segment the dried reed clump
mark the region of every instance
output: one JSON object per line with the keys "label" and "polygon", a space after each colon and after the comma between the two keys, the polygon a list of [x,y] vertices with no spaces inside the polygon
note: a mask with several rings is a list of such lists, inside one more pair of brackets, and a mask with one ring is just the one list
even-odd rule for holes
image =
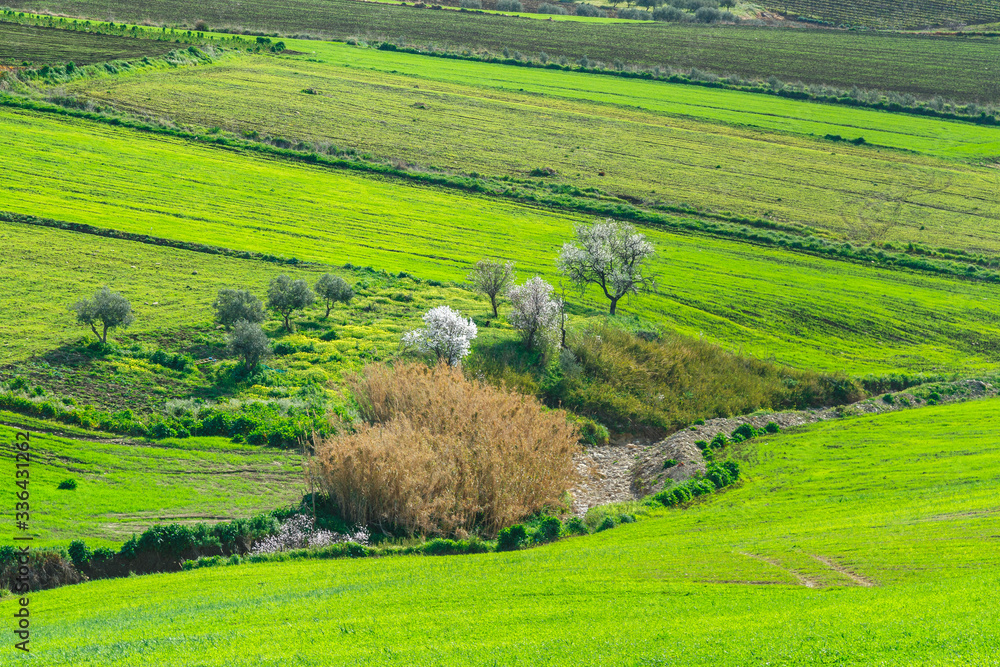
{"label": "dried reed clump", "polygon": [[557,501],[574,479],[572,456],[577,448],[578,433],[562,411],[548,411],[535,399],[465,378],[460,369],[441,364],[432,369],[420,364],[400,364],[395,366],[375,365],[348,381],[366,422],[353,433],[338,435],[319,442],[312,464],[314,478],[337,505],[346,521],[416,534],[455,536],[474,530],[490,535]]}

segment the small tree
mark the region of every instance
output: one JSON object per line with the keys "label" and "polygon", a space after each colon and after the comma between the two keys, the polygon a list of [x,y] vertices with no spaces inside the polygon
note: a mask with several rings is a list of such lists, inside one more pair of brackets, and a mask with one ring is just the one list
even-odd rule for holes
{"label": "small tree", "polygon": [[230,353],[240,358],[247,373],[253,373],[262,361],[271,356],[272,352],[269,340],[259,324],[245,320],[238,320],[233,324],[232,329],[228,337],[228,345]]}
{"label": "small tree", "polygon": [[444,359],[451,365],[458,365],[464,357],[469,354],[472,340],[476,338],[478,332],[475,323],[470,319],[463,318],[460,313],[447,306],[437,306],[423,315],[424,328],[407,332],[402,338],[403,346],[414,347],[424,353],[433,353],[440,359]]}
{"label": "small tree", "polygon": [[507,295],[511,302],[511,311],[508,315],[508,320],[522,335],[527,348],[536,349],[550,345],[554,339],[562,321],[562,300],[552,298],[553,287],[536,275],[521,286],[510,286]]}
{"label": "small tree", "polygon": [[315,295],[304,280],[300,279],[294,280],[285,275],[281,275],[271,280],[268,290],[268,307],[281,314],[284,324],[284,329],[291,331],[290,316],[297,310],[303,309],[313,304],[315,300]]}
{"label": "small tree", "polygon": [[263,304],[260,299],[247,290],[239,289],[221,289],[218,294],[213,306],[216,313],[214,321],[230,329],[236,321],[243,320],[253,323],[264,322],[265,316]]}
{"label": "small tree", "polygon": [[316,294],[324,301],[326,308],[326,312],[323,318],[328,318],[332,308],[337,302],[348,303],[354,298],[354,292],[352,288],[343,278],[334,276],[328,273],[320,277],[316,284],[315,289]]}
{"label": "small tree", "polygon": [[644,271],[643,265],[655,251],[652,245],[629,224],[608,219],[590,226],[577,225],[575,230],[577,245],[572,243],[564,244],[557,263],[561,272],[582,290],[592,283],[601,287],[606,297],[611,301],[610,314],[614,316],[619,299],[627,295],[655,291],[656,287],[653,277]]}
{"label": "small tree", "polygon": [[130,302],[121,294],[110,291],[109,287],[105,286],[94,295],[92,299],[81,299],[69,309],[75,312],[78,324],[89,326],[100,342],[106,344],[109,330],[120,327],[125,329],[133,322],[134,318]]}
{"label": "small tree", "polygon": [[515,278],[515,264],[511,261],[503,262],[491,259],[483,259],[478,261],[467,277],[475,290],[489,297],[494,317],[498,317],[498,305],[497,300],[498,296],[504,294]]}

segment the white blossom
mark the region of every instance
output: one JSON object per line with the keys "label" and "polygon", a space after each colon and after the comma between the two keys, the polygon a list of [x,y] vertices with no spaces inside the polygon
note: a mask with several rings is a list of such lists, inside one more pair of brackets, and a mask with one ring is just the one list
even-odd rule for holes
{"label": "white blossom", "polygon": [[423,315],[424,328],[407,332],[403,337],[402,342],[405,347],[412,347],[422,352],[435,354],[438,358],[447,360],[450,365],[457,365],[470,351],[472,340],[476,338],[478,331],[472,319],[463,318],[460,313],[447,306],[437,306]]}
{"label": "white blossom", "polygon": [[544,346],[551,343],[559,327],[562,315],[562,303],[560,299],[551,297],[553,287],[536,275],[523,285],[509,287],[508,298],[511,303],[511,311],[508,315],[509,322],[521,332],[527,346],[532,349]]}
{"label": "white blossom", "polygon": [[306,548],[320,548],[334,544],[351,542],[367,546],[371,535],[365,527],[358,527],[353,532],[339,533],[314,528],[312,519],[305,515],[296,515],[281,524],[277,534],[265,537],[255,542],[250,554],[262,554]]}

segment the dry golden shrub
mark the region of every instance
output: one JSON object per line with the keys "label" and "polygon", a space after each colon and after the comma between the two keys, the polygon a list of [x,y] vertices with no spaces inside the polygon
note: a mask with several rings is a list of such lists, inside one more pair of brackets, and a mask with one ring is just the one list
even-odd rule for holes
{"label": "dry golden shrub", "polygon": [[345,433],[318,442],[312,464],[314,477],[338,507],[345,520],[417,534],[452,536],[475,530],[489,536],[554,502],[571,486],[575,474],[571,456],[578,448],[578,433],[562,411],[545,409],[536,399],[465,378],[460,369],[443,365],[432,367],[412,363],[393,366],[373,365],[348,381],[366,422],[352,433]]}

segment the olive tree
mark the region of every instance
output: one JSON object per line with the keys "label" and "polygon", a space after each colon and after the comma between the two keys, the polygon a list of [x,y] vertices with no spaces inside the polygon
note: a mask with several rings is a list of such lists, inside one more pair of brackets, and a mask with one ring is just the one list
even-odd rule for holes
{"label": "olive tree", "polygon": [[215,312],[215,321],[229,329],[239,320],[243,320],[253,323],[259,323],[265,320],[264,306],[260,299],[246,289],[221,289],[218,293],[217,297],[213,304]]}
{"label": "olive tree", "polygon": [[576,243],[565,243],[557,261],[560,271],[583,291],[589,284],[597,284],[610,301],[610,314],[614,315],[620,299],[629,294],[655,291],[656,285],[654,279],[643,266],[655,251],[643,234],[637,233],[632,225],[609,219],[592,225],[577,225],[575,229]]}
{"label": "olive tree", "polygon": [[79,324],[90,327],[100,342],[106,344],[109,330],[116,328],[126,328],[135,320],[130,302],[121,294],[110,291],[109,287],[105,286],[90,299],[82,299],[69,308],[76,313],[76,319]]}
{"label": "olive tree", "polygon": [[315,300],[315,295],[309,287],[305,280],[301,279],[294,280],[285,275],[281,275],[271,280],[268,290],[268,307],[279,313],[283,319],[284,327],[287,331],[291,331],[290,317],[295,311],[303,309],[313,304]]}
{"label": "olive tree", "polygon": [[239,320],[234,323],[228,337],[228,346],[230,353],[240,358],[247,373],[253,373],[262,361],[271,356],[272,352],[270,342],[259,323],[243,320]]}
{"label": "olive tree", "polygon": [[441,305],[432,309],[423,315],[424,328],[407,332],[402,339],[403,347],[412,347],[424,353],[433,353],[440,359],[445,360],[452,366],[458,365],[464,357],[469,354],[472,340],[476,338],[478,331],[474,322],[470,319],[463,318],[460,313],[445,305]]}
{"label": "olive tree", "polygon": [[511,286],[506,294],[511,302],[511,311],[508,315],[508,319],[512,326],[520,332],[527,349],[540,349],[550,346],[562,322],[563,313],[561,300],[552,297],[553,287],[536,275],[522,285]]}
{"label": "olive tree", "polygon": [[328,318],[332,308],[337,302],[348,303],[354,298],[354,292],[352,288],[343,278],[334,276],[328,273],[320,277],[315,286],[315,293],[324,301],[326,308],[325,318]]}
{"label": "olive tree", "polygon": [[466,278],[476,291],[489,297],[494,317],[498,317],[498,307],[497,298],[505,292],[515,279],[515,263],[511,261],[502,262],[494,259],[483,259],[478,261]]}

